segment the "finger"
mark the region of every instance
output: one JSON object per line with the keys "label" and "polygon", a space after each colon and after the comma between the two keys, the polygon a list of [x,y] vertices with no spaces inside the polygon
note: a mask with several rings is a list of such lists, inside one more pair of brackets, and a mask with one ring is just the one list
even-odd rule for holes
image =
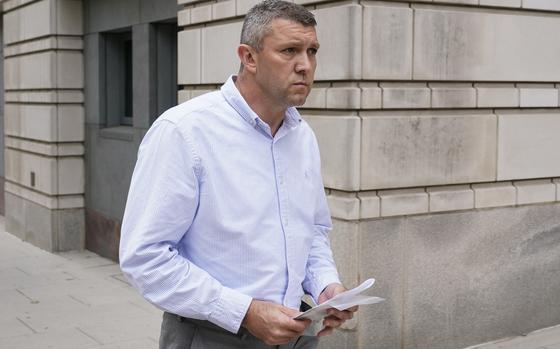
{"label": "finger", "polygon": [[353,313],[358,311],[359,307],[360,306],[355,306],[353,307],[352,307],[346,310],[347,311],[351,312]]}
{"label": "finger", "polygon": [[329,327],[336,328],[341,326],[344,321],[334,317],[330,318],[325,318],[323,322],[323,324],[325,327]]}
{"label": "finger", "polygon": [[329,327],[325,327],[319,332],[318,332],[317,336],[320,337],[332,334],[333,328]]}
{"label": "finger", "polygon": [[352,318],[353,317],[353,313],[347,310],[343,311],[339,311],[335,309],[333,309],[328,311],[329,316],[335,317],[341,320],[347,320]]}

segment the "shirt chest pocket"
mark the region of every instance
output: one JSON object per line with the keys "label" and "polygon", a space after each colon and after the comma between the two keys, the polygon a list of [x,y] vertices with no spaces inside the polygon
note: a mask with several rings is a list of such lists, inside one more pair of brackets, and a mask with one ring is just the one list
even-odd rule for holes
{"label": "shirt chest pocket", "polygon": [[316,207],[317,197],[320,193],[316,192],[323,189],[315,182],[314,177],[311,170],[304,168],[294,172],[290,177],[290,205],[292,208],[294,215],[302,220],[306,224],[314,224],[314,216]]}

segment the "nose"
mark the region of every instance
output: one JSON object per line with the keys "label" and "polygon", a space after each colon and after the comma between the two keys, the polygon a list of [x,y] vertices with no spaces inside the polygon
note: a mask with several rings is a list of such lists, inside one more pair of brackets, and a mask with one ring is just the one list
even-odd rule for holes
{"label": "nose", "polygon": [[311,57],[308,53],[304,52],[303,53],[299,55],[297,62],[295,67],[296,73],[304,74],[309,72],[312,68],[315,63],[314,58],[315,57]]}

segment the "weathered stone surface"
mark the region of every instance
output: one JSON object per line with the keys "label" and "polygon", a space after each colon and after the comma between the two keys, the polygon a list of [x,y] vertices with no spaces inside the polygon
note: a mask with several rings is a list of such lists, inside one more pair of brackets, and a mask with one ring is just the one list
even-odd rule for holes
{"label": "weathered stone surface", "polygon": [[213,20],[225,18],[230,17],[234,17],[236,14],[236,1],[234,0],[228,0],[226,1],[222,1],[212,4],[212,18]]}
{"label": "weathered stone surface", "polygon": [[506,7],[511,7],[520,8],[521,6],[521,0],[480,0],[480,5],[483,6],[487,6]]}
{"label": "weathered stone surface", "polygon": [[338,84],[334,84],[333,87],[327,89],[326,98],[326,105],[328,109],[360,109],[360,103],[361,91],[358,87],[351,83],[340,83]]}
{"label": "weathered stone surface", "polygon": [[554,107],[558,106],[559,98],[558,94],[558,90],[554,88],[554,85],[550,84],[518,84],[519,91],[520,95],[520,107]]}
{"label": "weathered stone surface", "polygon": [[196,23],[207,22],[211,20],[212,18],[212,5],[206,4],[201,4],[201,5],[191,8],[191,23]]}
{"label": "weathered stone surface", "polygon": [[104,257],[109,258],[114,261],[118,261],[121,221],[106,216],[90,208],[86,209],[86,226],[85,245],[87,249],[96,253]]}
{"label": "weathered stone surface", "polygon": [[532,9],[547,10],[556,11],[560,11],[560,3],[557,2],[559,1],[551,0],[524,0],[522,6],[523,8]]}
{"label": "weathered stone surface", "polygon": [[358,197],[360,201],[360,219],[376,218],[380,216],[380,199],[376,191],[363,191],[358,193]]}
{"label": "weathered stone surface", "polygon": [[200,73],[202,65],[201,62],[201,29],[188,29],[190,30],[179,31],[178,36],[178,84],[199,84],[201,81],[201,77]]}
{"label": "weathered stone surface", "polygon": [[417,188],[413,189],[382,190],[378,192],[381,202],[381,217],[425,213],[429,211],[429,204],[428,195],[423,188]]}
{"label": "weathered stone surface", "polygon": [[191,22],[190,18],[191,12],[190,8],[189,8],[178,11],[177,17],[178,25],[178,26],[182,26],[189,25]]}
{"label": "weathered stone surface", "polygon": [[380,87],[379,87],[377,83],[360,83],[360,87],[362,91],[361,98],[361,109],[380,109],[382,106],[382,91]]}
{"label": "weathered stone surface", "polygon": [[438,8],[425,5],[413,5],[415,10],[414,29],[414,79],[421,80],[500,81],[560,81],[560,65],[556,64],[560,59],[560,38],[542,34],[560,31],[560,18],[551,16],[529,16],[524,13],[491,11],[482,9]]}
{"label": "weathered stone surface", "polygon": [[552,180],[554,181],[553,182],[556,186],[556,201],[560,201],[560,178],[556,178]]}
{"label": "weathered stone surface", "polygon": [[53,25],[51,15],[49,17],[52,0],[42,0],[20,8],[16,10],[9,12],[4,15],[4,44],[11,44],[16,42],[35,38],[52,34]]}
{"label": "weathered stone surface", "polygon": [[413,10],[405,3],[383,3],[366,3],[364,7],[363,24],[364,29],[363,58],[364,56],[362,78],[367,79],[410,79],[412,72],[412,60]]}
{"label": "weathered stone surface", "polygon": [[327,199],[331,215],[336,218],[347,220],[358,220],[360,217],[360,201],[354,192],[346,192],[331,190],[330,194],[327,197]]}
{"label": "weathered stone surface", "polygon": [[513,182],[514,185],[517,191],[517,205],[539,203],[551,202],[555,201],[556,197],[556,186],[552,183],[550,179],[546,179],[542,180],[535,180],[517,181]]}
{"label": "weathered stone surface", "polygon": [[475,195],[475,208],[481,208],[505,206],[515,205],[516,201],[516,190],[510,182],[499,182],[495,183],[488,183],[474,184],[472,185]]}
{"label": "weathered stone surface", "polygon": [[351,4],[317,9],[311,12],[315,14],[318,25],[317,30],[318,39],[321,46],[318,56],[318,64],[315,76],[315,80],[343,80],[358,79],[361,77],[362,63],[362,53],[361,49],[362,35],[362,7],[357,4]]}
{"label": "weathered stone surface", "polygon": [[27,187],[49,195],[55,195],[58,193],[57,172],[57,165],[56,158],[40,156],[35,154],[23,152],[11,149],[5,149],[5,159],[6,163],[5,174],[6,179]]}
{"label": "weathered stone surface", "polygon": [[313,129],[317,137],[321,153],[322,170],[324,185],[328,188],[350,191],[358,190],[360,185],[359,181],[360,147],[360,119],[356,116],[340,115],[336,115],[325,116],[308,114],[303,116]]}
{"label": "weathered stone surface", "polygon": [[495,180],[496,162],[496,117],[492,114],[480,112],[447,114],[432,112],[361,112],[362,126],[361,189],[366,190],[466,183]]}
{"label": "weathered stone surface", "polygon": [[315,83],[307,98],[305,103],[301,108],[326,108],[326,97],[327,89],[330,85],[327,83]]}
{"label": "weathered stone surface", "polygon": [[213,26],[209,26],[202,29],[202,68],[201,72],[202,78],[201,83],[224,83],[230,75],[236,73],[239,69],[239,59],[237,55],[237,48],[239,44],[239,33],[241,32],[242,22],[235,22],[233,23],[221,24]]}
{"label": "weathered stone surface", "polygon": [[472,209],[474,208],[474,191],[467,185],[459,185],[453,186],[430,187],[426,189],[429,195],[429,212],[435,212],[450,211]]}
{"label": "weathered stone surface", "polygon": [[85,187],[85,180],[84,161],[82,157],[61,157],[57,159],[57,172],[58,176],[57,180],[58,184],[58,194],[62,195],[75,194],[80,194],[84,193]]}
{"label": "weathered stone surface", "polygon": [[557,134],[560,129],[560,114],[556,111],[509,111],[497,111],[499,118],[498,134],[499,133],[498,149],[497,180],[522,179],[554,177],[560,175],[560,153],[555,150],[560,149],[560,139]]}
{"label": "weathered stone surface", "polygon": [[358,258],[356,251],[358,248],[358,232],[359,224],[356,222],[351,222],[334,219],[333,222],[333,229],[329,235],[333,252],[333,256],[335,260],[341,281],[346,287],[354,287],[358,285]]}
{"label": "weathered stone surface", "polygon": [[404,333],[403,320],[404,315],[403,310],[404,305],[403,294],[406,290],[406,269],[407,261],[404,257],[406,249],[406,218],[390,218],[384,219],[364,221],[359,224],[359,242],[358,249],[360,282],[372,277],[377,281],[368,294],[385,298],[385,301],[374,305],[364,307],[358,311],[358,345],[354,348],[371,348],[373,343],[378,348],[402,348],[402,337]]}
{"label": "weathered stone surface", "polygon": [[459,84],[437,83],[430,83],[429,86],[431,90],[431,104],[432,108],[476,108],[476,91],[472,86],[472,84]]}
{"label": "weathered stone surface", "polygon": [[58,142],[83,142],[85,139],[85,130],[84,126],[85,120],[84,107],[81,105],[59,105],[57,108],[57,128],[55,138]]}
{"label": "weathered stone surface", "polygon": [[57,109],[55,105],[40,105],[10,104],[6,104],[5,109],[5,133],[8,135],[45,141],[56,141],[57,123]]}
{"label": "weathered stone surface", "polygon": [[519,90],[512,84],[494,84],[484,83],[478,84],[478,82],[475,86],[477,93],[477,107],[481,108],[486,107],[519,107]]}
{"label": "weathered stone surface", "polygon": [[84,209],[52,210],[10,193],[6,193],[6,230],[22,239],[32,244],[48,251],[58,251],[79,250],[84,248]]}
{"label": "weathered stone surface", "polygon": [[258,0],[236,0],[236,15],[242,15],[246,14],[249,10],[249,9],[255,5],[260,1]]}
{"label": "weathered stone surface", "polygon": [[[439,349],[460,348],[557,324],[560,319],[560,314],[556,305],[560,303],[560,296],[556,291],[560,285],[560,272],[557,267],[560,262],[560,256],[557,252],[560,247],[560,205],[541,205],[412,217],[399,220],[406,236],[404,244],[405,252],[401,255],[407,265],[405,273],[406,286],[403,299],[404,309],[403,348],[424,348]],[[372,222],[368,231],[372,232],[378,227]],[[378,322],[370,324],[369,329],[379,326]],[[397,249],[385,252],[389,254],[401,252]],[[364,250],[373,247],[365,245]]]}
{"label": "weathered stone surface", "polygon": [[425,83],[381,83],[380,86],[383,92],[382,95],[382,104],[384,109],[390,109],[397,108],[395,109],[414,108],[430,108],[430,90]]}

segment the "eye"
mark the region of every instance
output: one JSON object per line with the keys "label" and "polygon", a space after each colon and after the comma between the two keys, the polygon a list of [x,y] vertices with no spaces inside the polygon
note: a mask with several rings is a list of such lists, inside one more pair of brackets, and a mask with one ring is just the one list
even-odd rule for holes
{"label": "eye", "polygon": [[314,55],[316,55],[318,51],[318,49],[316,48],[312,48],[308,49],[309,54]]}
{"label": "eye", "polygon": [[288,48],[285,49],[281,51],[288,54],[292,54],[296,52],[296,49],[292,47]]}

